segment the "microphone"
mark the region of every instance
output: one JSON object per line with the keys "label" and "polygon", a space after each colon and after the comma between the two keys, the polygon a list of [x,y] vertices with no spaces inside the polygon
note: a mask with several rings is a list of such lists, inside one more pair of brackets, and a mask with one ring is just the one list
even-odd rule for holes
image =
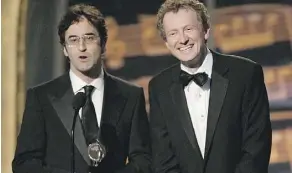
{"label": "microphone", "polygon": [[78,115],[80,108],[83,107],[86,101],[86,98],[85,93],[81,92],[78,92],[74,97],[72,102],[72,106],[74,110],[74,115],[72,124],[71,133],[71,148],[72,152],[71,165],[72,166],[71,169],[72,173],[75,173],[75,160],[74,143],[74,139],[75,129],[76,119]]}
{"label": "microphone", "polygon": [[81,92],[78,92],[74,97],[72,102],[72,106],[74,110],[78,110],[82,107],[84,106],[86,99],[85,93]]}

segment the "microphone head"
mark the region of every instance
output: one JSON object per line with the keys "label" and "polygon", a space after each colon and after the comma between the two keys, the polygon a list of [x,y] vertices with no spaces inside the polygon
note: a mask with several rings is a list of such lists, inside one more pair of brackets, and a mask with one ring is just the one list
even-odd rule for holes
{"label": "microphone head", "polygon": [[81,92],[78,92],[74,97],[73,99],[72,106],[74,110],[77,110],[84,106],[86,99],[85,93]]}

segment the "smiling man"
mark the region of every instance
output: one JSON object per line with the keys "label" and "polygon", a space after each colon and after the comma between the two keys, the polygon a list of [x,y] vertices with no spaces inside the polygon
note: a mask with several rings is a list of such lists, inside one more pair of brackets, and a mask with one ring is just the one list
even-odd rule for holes
{"label": "smiling man", "polygon": [[[18,137],[14,160],[12,164],[13,172],[18,173],[67,173],[71,172],[71,138],[70,138],[74,112],[72,105],[72,101],[75,95],[80,92],[85,92],[86,98],[85,105],[81,108],[76,122],[74,147],[75,153],[75,172],[80,173],[142,173],[151,173],[150,165],[151,161],[149,127],[145,105],[145,100],[142,88],[135,86],[109,74],[103,68],[103,60],[107,38],[107,32],[104,17],[96,7],[82,4],[78,4],[71,7],[60,22],[59,27],[59,32],[60,42],[63,46],[64,54],[69,60],[70,64],[70,70],[60,77],[41,85],[32,88],[28,90],[25,108],[20,132]],[[102,143],[106,151],[105,157],[96,168],[88,154],[88,146],[96,145],[97,141]]]}
{"label": "smiling man", "polygon": [[180,62],[164,70],[153,78],[150,82],[149,87],[150,113],[150,125],[152,144],[153,168],[155,173],[267,173],[271,149],[271,126],[268,99],[264,80],[262,67],[257,63],[242,57],[220,54],[208,49],[207,45],[210,29],[209,16],[205,6],[197,0],[166,0],[159,9],[157,26],[166,46],[170,51]]}

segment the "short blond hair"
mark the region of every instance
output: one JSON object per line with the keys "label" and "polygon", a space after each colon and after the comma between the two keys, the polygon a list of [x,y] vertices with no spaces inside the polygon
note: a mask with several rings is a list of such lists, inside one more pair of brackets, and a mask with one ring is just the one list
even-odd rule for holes
{"label": "short blond hair", "polygon": [[163,25],[163,19],[166,13],[171,12],[177,13],[180,9],[191,9],[195,11],[197,13],[198,19],[202,24],[203,28],[205,32],[210,28],[210,17],[204,4],[200,2],[197,0],[166,0],[161,6],[158,11],[157,18],[157,28],[161,36],[165,41],[166,37]]}

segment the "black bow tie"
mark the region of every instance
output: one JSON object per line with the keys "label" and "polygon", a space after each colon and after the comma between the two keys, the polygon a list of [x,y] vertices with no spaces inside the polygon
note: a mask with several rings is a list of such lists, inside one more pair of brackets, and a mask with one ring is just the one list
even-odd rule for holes
{"label": "black bow tie", "polygon": [[183,85],[183,87],[187,86],[192,79],[197,85],[198,85],[202,87],[207,81],[208,80],[208,76],[205,72],[201,73],[199,73],[192,75],[182,70],[181,69],[180,76],[180,80]]}

